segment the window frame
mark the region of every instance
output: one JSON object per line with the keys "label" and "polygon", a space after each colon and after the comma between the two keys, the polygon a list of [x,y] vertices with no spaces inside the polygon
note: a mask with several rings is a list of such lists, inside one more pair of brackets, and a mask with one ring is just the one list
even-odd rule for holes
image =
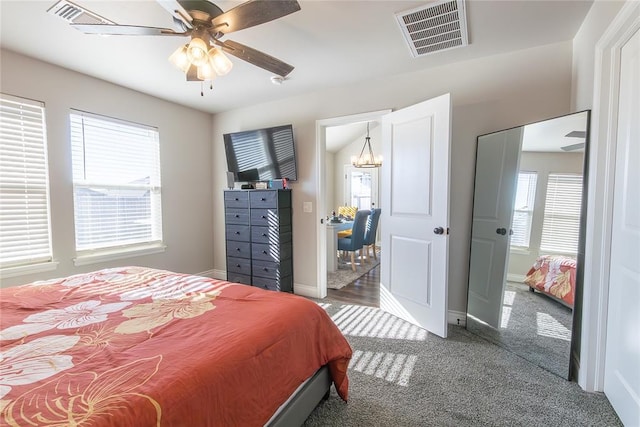
{"label": "window frame", "polygon": [[[76,254],[73,262],[76,266],[162,252],[166,247],[163,241],[161,169],[159,132],[156,127],[115,118],[109,116],[71,109],[69,116],[70,133],[69,140],[72,152],[72,173],[74,208],[74,231]],[[79,191],[90,189],[102,191],[106,196],[112,192],[149,191],[148,214],[144,219],[150,221],[149,230],[144,239],[136,239],[131,235],[124,233],[131,238],[119,240],[113,235],[120,235],[115,231],[109,237],[107,242],[99,240],[109,233],[97,233],[95,238],[89,238],[79,243],[80,212],[79,207],[81,197]],[[149,132],[149,136],[139,138],[145,144],[153,144],[150,148],[153,163],[146,172],[149,183],[139,182],[118,183],[111,178],[88,179],[88,175],[99,173],[102,169],[96,166],[92,171],[87,170],[87,153],[89,149],[99,151],[102,138],[108,139],[106,135],[109,131],[116,133],[110,137],[125,140],[129,133],[127,129],[133,132]],[[130,155],[127,159],[132,159],[144,150],[126,152],[120,145],[118,155]],[[93,215],[93,220],[101,220],[104,214],[100,212]],[[92,213],[82,216],[83,221],[91,221]],[[98,131],[97,136],[88,136],[87,130]],[[125,214],[134,211],[131,209],[116,218],[126,218]],[[89,227],[101,228],[99,224],[89,223]],[[123,197],[114,196],[117,200],[127,200]],[[104,126],[104,135],[98,128]],[[121,230],[117,224],[113,230]],[[119,202],[111,201],[113,205]],[[87,144],[93,144],[90,148]]]}
{"label": "window frame", "polygon": [[[57,267],[58,263],[54,261],[51,218],[51,198],[46,115],[45,102],[12,95],[0,92],[0,131],[6,144],[0,151],[4,151],[1,162],[7,162],[0,172],[0,185],[3,189],[0,198],[6,197],[5,202],[9,201],[14,206],[21,206],[15,212],[20,215],[19,233],[21,237],[17,239],[6,236],[4,242],[10,244],[37,240],[35,248],[23,251],[23,257],[18,256],[15,252],[13,258],[0,262],[0,278],[5,278],[53,270]],[[30,196],[17,198],[18,192]],[[0,220],[0,225],[4,221],[16,222],[6,218]],[[20,168],[28,172],[20,173]],[[0,261],[5,256],[0,253]]]}
{"label": "window frame", "polygon": [[[514,201],[513,215],[511,229],[515,230],[514,223],[517,212],[521,212],[527,215],[528,219],[527,224],[526,239],[526,245],[524,245],[513,243],[513,236],[512,234],[510,243],[516,250],[526,250],[530,248],[531,242],[531,237],[533,226],[533,219],[535,211],[536,194],[538,187],[538,171],[523,171],[518,171],[518,184],[516,187],[516,197]],[[521,175],[529,175],[533,177],[529,179],[529,190],[533,190],[527,192],[529,197],[528,201],[532,203],[529,209],[517,209],[515,205]]]}
{"label": "window frame", "polygon": [[[547,177],[547,184],[540,241],[540,253],[549,254],[555,254],[576,255],[579,248],[581,212],[584,176],[578,173],[568,173],[561,172],[557,173],[549,173]],[[545,231],[555,236],[559,235],[552,232],[559,227],[555,224],[549,224],[548,221],[558,223],[564,223],[565,229],[570,226],[575,230],[575,233],[570,233],[575,246],[568,247],[568,245],[557,242],[558,239],[550,238],[545,242]],[[568,214],[564,215],[555,211],[550,213],[549,210],[556,208],[556,201],[563,193],[568,196],[574,210],[572,214]],[[558,188],[559,181],[563,179],[573,181],[567,189]],[[553,242],[556,242],[555,247]]]}

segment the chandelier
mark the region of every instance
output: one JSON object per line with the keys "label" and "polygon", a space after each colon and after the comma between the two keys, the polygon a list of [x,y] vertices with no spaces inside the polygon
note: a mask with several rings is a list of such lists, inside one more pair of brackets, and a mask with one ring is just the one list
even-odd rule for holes
{"label": "chandelier", "polygon": [[382,166],[382,158],[379,156],[375,156],[371,147],[370,141],[369,130],[369,122],[367,122],[367,133],[364,144],[360,153],[359,156],[352,156],[352,165],[357,168],[376,168]]}

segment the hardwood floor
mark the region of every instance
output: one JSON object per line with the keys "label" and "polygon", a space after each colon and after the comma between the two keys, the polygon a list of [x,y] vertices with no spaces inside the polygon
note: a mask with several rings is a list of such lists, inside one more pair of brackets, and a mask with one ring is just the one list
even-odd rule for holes
{"label": "hardwood floor", "polygon": [[380,264],[362,276],[351,283],[338,290],[336,289],[327,289],[327,297],[333,300],[349,304],[356,304],[368,306],[379,307],[379,300],[380,294],[379,290],[380,284]]}

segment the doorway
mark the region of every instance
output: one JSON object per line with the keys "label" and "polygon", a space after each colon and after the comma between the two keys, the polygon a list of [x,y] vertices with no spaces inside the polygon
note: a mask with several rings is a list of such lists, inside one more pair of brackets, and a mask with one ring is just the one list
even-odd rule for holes
{"label": "doorway", "polygon": [[[326,221],[339,206],[355,206],[359,209],[370,209],[378,206],[379,189],[378,168],[366,169],[352,167],[351,157],[358,154],[364,144],[367,122],[371,130],[371,141],[374,152],[378,153],[377,148],[380,141],[379,135],[381,118],[392,110],[384,110],[340,117],[318,121],[318,213]],[[352,286],[347,286],[336,290],[327,288],[328,278],[327,259],[327,239],[330,237],[324,227],[319,227],[320,233],[318,237],[319,247],[319,261],[318,282],[325,293],[321,298],[328,295],[335,299],[350,303],[379,307],[379,292],[380,270],[379,264],[372,268],[370,264],[364,263],[362,267],[369,271],[357,278],[358,282]]]}

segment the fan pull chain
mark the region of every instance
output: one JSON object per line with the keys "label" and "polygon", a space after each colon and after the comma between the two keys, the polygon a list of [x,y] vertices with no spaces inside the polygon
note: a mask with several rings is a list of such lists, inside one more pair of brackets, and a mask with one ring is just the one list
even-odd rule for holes
{"label": "fan pull chain", "polygon": [[205,96],[204,95],[203,90],[203,83],[201,80],[201,97]]}

